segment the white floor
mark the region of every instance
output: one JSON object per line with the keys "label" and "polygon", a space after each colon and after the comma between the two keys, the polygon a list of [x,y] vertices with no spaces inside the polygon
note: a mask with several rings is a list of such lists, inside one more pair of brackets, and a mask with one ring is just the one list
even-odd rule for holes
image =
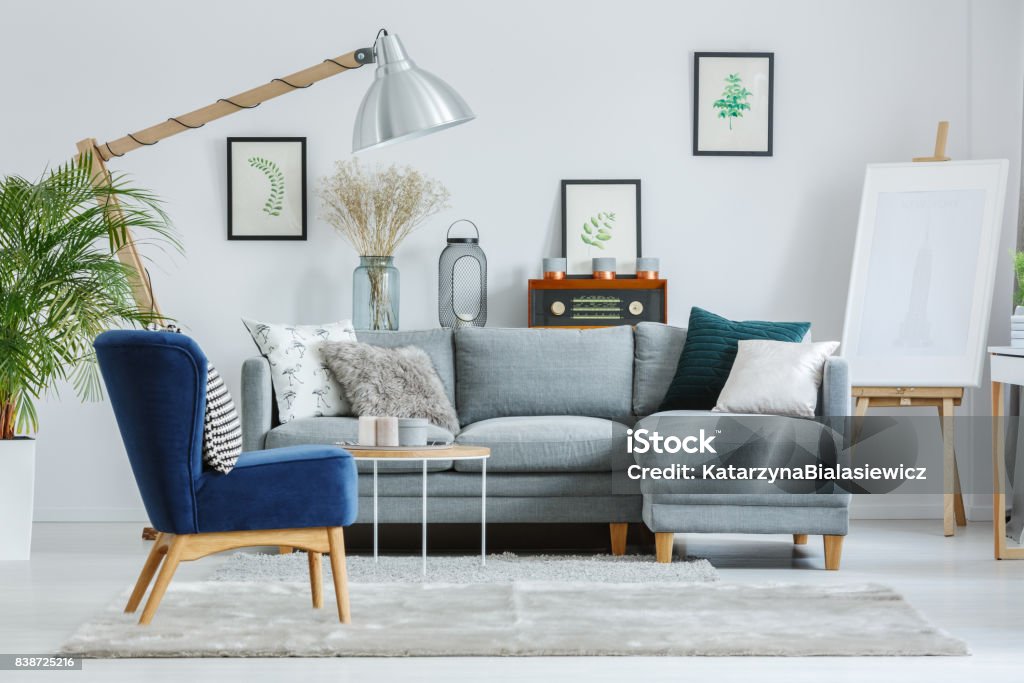
{"label": "white floor", "polygon": [[[451,658],[426,659],[140,660],[86,661],[82,672],[0,672],[0,680],[192,681],[213,680],[280,681],[300,678],[304,681],[478,680],[495,681],[547,680],[596,682],[643,680],[787,681],[947,681],[995,673],[1003,681],[1024,680],[1024,561],[993,561],[990,524],[973,523],[955,538],[943,538],[939,521],[854,521],[844,549],[842,572],[824,572],[820,538],[812,537],[808,546],[792,546],[789,537],[700,536],[677,537],[677,552],[708,557],[728,582],[881,583],[897,589],[935,624],[966,640],[974,656],[963,658],[525,658],[521,659]],[[32,561],[27,563],[0,563],[0,653],[53,653],[69,633],[133,581],[150,545],[138,539],[139,524],[48,524],[36,524]],[[220,560],[211,558],[182,566],[176,579],[203,578]]]}

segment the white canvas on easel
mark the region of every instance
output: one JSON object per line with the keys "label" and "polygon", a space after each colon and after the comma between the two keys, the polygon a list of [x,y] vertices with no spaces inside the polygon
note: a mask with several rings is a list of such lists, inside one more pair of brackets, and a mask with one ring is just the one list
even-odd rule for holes
{"label": "white canvas on easel", "polygon": [[840,353],[849,360],[852,383],[856,386],[966,387],[980,385],[999,246],[1008,168],[1007,159],[932,163],[871,164],[866,172]]}

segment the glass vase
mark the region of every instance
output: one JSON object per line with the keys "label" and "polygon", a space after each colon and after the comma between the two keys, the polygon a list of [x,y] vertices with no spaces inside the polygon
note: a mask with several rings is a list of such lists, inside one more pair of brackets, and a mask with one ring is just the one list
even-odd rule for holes
{"label": "glass vase", "polygon": [[399,326],[399,291],[400,277],[398,269],[394,265],[394,258],[390,256],[360,256],[360,265],[353,271],[353,325],[356,330],[397,330]]}

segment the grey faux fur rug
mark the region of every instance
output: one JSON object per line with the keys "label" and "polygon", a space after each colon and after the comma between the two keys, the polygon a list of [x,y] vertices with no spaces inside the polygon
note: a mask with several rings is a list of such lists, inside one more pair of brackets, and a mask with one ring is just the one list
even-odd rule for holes
{"label": "grey faux fur rug", "polygon": [[[370,555],[351,555],[346,559],[350,581],[366,583],[510,583],[516,581],[580,581],[610,583],[649,582],[667,582],[682,583],[718,581],[718,572],[707,560],[691,558],[666,564],[657,563],[653,555],[517,555],[512,552],[488,555],[486,566],[481,566],[479,556],[436,555],[427,558],[427,575],[422,572],[421,556],[398,556],[382,555],[376,563]],[[308,565],[306,554],[301,552],[285,555],[245,552],[236,552],[214,572],[213,580],[228,581],[307,581]],[[325,557],[323,563],[324,576],[330,581],[330,564]]]}
{"label": "grey faux fur rug", "polygon": [[311,609],[308,583],[206,581],[173,583],[152,625],[142,628],[121,611],[128,591],[78,630],[62,648],[65,654],[87,657],[135,657],[522,656],[597,655],[669,656],[966,655],[964,643],[931,626],[893,590],[875,585],[819,587],[793,585],[549,582],[482,583],[474,584],[352,583],[351,590],[353,624],[339,625],[328,581],[325,586],[325,609]]}

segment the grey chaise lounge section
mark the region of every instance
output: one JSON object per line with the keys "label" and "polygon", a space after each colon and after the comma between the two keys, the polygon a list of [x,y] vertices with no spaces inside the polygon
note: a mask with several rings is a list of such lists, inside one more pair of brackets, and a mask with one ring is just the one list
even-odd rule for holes
{"label": "grey chaise lounge section", "polygon": [[[389,347],[411,345],[423,348],[431,358],[458,413],[461,426],[457,435],[434,426],[429,437],[489,446],[487,516],[489,523],[609,523],[614,553],[624,553],[627,524],[643,522],[657,534],[660,561],[670,560],[671,534],[685,532],[721,532],[821,534],[840,541],[847,530],[848,495],[823,492],[791,494],[738,491],[718,494],[620,490],[612,473],[635,461],[627,452],[627,429],[658,419],[662,425],[676,423],[673,416],[657,412],[674,372],[685,339],[686,329],[643,322],[635,328],[627,326],[589,330],[463,328],[454,332],[440,329],[403,332],[357,332],[360,341]],[[356,438],[358,420],[353,416],[304,418],[278,424],[268,364],[264,357],[246,359],[242,369],[243,449],[250,450],[305,443],[335,443]],[[432,462],[428,476],[430,523],[480,521],[480,465],[477,461]],[[416,523],[420,522],[421,464],[390,463],[380,469],[378,514],[381,523]],[[849,383],[844,360],[836,358],[827,363],[818,413],[839,417],[849,415]],[[371,521],[371,478],[360,478],[360,523]],[[810,421],[807,429],[829,429]]]}

